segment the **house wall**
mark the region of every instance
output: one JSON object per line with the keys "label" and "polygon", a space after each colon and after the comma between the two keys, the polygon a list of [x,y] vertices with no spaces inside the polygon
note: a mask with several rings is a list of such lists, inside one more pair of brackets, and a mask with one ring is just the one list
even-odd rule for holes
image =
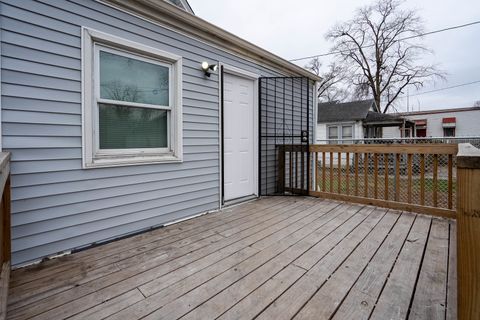
{"label": "house wall", "polygon": [[[336,122],[334,123],[317,123],[316,130],[317,130],[316,135],[316,143],[322,144],[326,143],[328,139],[327,128],[330,125],[337,125],[342,123]],[[354,139],[364,139],[363,125],[362,121],[355,121],[354,126],[354,131],[353,133]],[[350,124],[353,122],[348,122],[345,124]]]}
{"label": "house wall", "polygon": [[[443,137],[443,132],[442,119],[449,117],[456,117],[456,126],[455,135],[459,137],[464,136],[480,136],[480,110],[474,110],[470,111],[446,112],[428,114],[412,115],[407,115],[406,118],[413,120],[427,119],[427,137]],[[384,128],[383,135],[384,138],[396,138],[400,137],[400,129],[396,127],[392,127],[388,128]]]}
{"label": "house wall", "polygon": [[[220,195],[219,120],[219,78],[215,73],[207,79],[199,68],[202,61],[222,62],[264,76],[278,76],[279,73],[152,23],[92,0],[59,1],[55,0],[2,0],[0,9],[2,36],[1,50],[2,62],[2,128],[3,148],[12,152],[12,264],[21,264],[49,255],[145,229],[178,219],[218,208]],[[82,169],[81,48],[81,26],[91,28],[179,55],[183,57],[183,139],[184,161],[179,163],[88,169]]]}

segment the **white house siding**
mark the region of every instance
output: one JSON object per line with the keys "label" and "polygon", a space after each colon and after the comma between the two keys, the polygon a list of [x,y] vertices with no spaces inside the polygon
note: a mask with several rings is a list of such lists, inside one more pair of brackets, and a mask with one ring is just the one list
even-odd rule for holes
{"label": "white house siding", "polygon": [[[340,122],[337,122],[333,123],[317,123],[316,130],[317,130],[316,134],[316,143],[323,144],[327,143],[328,138],[327,127],[330,125],[336,125],[343,124]],[[355,121],[353,130],[353,135],[354,139],[364,139],[363,125],[362,121]],[[352,122],[347,122],[344,124],[352,124]]]}
{"label": "white house siding", "polygon": [[[457,137],[466,136],[480,136],[480,110],[460,111],[454,111],[450,110],[445,112],[438,112],[441,110],[437,110],[433,113],[425,114],[413,114],[403,115],[410,120],[420,120],[427,119],[427,131],[426,133],[427,137],[443,137],[443,127],[442,122],[443,118],[456,117],[456,123],[455,134]],[[383,138],[396,138],[400,137],[400,129],[397,127],[383,128]]]}
{"label": "white house siding", "polygon": [[[274,76],[279,74],[246,60],[98,2],[90,0],[59,1],[55,0],[1,0],[2,127],[3,149],[12,152],[12,264],[20,264],[63,251],[116,237],[217,208],[219,201],[219,115],[218,76],[205,77],[199,66],[202,61],[219,61],[265,76]],[[101,168],[82,170],[81,103],[81,26],[88,27],[126,39],[164,50],[183,57],[183,137],[184,163]]]}
{"label": "white house siding", "polygon": [[394,138],[399,138],[401,137],[401,133],[399,128],[397,127],[384,127],[382,130],[382,137],[385,138],[393,139]]}

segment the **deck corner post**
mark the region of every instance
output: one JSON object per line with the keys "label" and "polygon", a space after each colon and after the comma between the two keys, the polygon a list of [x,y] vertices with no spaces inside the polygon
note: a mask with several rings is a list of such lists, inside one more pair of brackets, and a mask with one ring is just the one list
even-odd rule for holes
{"label": "deck corner post", "polygon": [[480,319],[480,190],[480,150],[470,144],[466,143],[458,145],[457,164],[457,259],[458,281],[458,319],[462,320],[471,319]]}
{"label": "deck corner post", "polygon": [[277,156],[278,161],[277,168],[278,172],[277,179],[277,193],[282,194],[285,192],[285,146],[283,145],[279,145],[277,146],[278,158]]}
{"label": "deck corner post", "polygon": [[0,218],[1,222],[0,229],[0,304],[0,320],[6,319],[7,300],[9,287],[11,260],[11,211],[10,204],[11,200],[10,187],[10,160],[11,154],[8,152],[0,152],[0,188],[1,192],[0,197]]}

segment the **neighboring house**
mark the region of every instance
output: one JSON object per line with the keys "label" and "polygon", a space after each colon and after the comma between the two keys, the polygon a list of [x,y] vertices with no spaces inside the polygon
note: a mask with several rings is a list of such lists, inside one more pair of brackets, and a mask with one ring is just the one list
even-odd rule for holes
{"label": "neighboring house", "polygon": [[388,114],[378,113],[374,99],[370,100],[365,100],[342,103],[330,102],[318,104],[317,121],[317,133],[316,138],[318,143],[325,143],[329,140],[339,140],[340,143],[349,143],[353,139],[376,138],[382,138],[384,129],[391,127],[403,131],[405,136],[410,136],[414,124],[410,121],[406,121],[403,117]]}
{"label": "neighboring house", "polygon": [[[469,107],[467,108],[459,108],[421,111],[416,112],[400,113],[397,115],[406,118],[416,123],[416,129],[414,133],[414,137],[457,137],[480,136],[480,107]],[[383,132],[387,138],[396,138],[401,136],[401,132],[396,128],[389,128]]]}
{"label": "neighboring house", "polygon": [[[302,77],[312,94],[319,77],[191,14],[186,1],[171,1],[184,6],[185,11],[164,1],[136,0],[77,0],[65,1],[1,0],[1,116],[3,150],[11,152],[12,214],[12,263],[16,265],[123,236],[217,209],[226,201],[257,196],[259,192],[259,127],[274,116],[258,118],[258,82],[261,77]],[[277,116],[275,126],[282,126],[282,122]],[[283,113],[294,114],[283,105]]]}

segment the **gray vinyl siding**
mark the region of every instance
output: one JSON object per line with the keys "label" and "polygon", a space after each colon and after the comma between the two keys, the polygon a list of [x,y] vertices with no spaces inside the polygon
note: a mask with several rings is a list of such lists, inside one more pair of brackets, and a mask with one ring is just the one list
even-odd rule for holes
{"label": "gray vinyl siding", "polygon": [[[218,208],[220,196],[219,121],[219,77],[215,74],[206,79],[199,67],[202,61],[221,62],[264,76],[277,76],[281,74],[244,59],[93,0],[60,1],[56,0],[1,0],[1,47],[2,139],[3,149],[12,152],[12,260],[15,265],[31,261],[60,252],[111,239]],[[166,51],[183,57],[183,137],[184,163],[145,165],[82,170],[81,53],[81,26],[91,28]]]}

